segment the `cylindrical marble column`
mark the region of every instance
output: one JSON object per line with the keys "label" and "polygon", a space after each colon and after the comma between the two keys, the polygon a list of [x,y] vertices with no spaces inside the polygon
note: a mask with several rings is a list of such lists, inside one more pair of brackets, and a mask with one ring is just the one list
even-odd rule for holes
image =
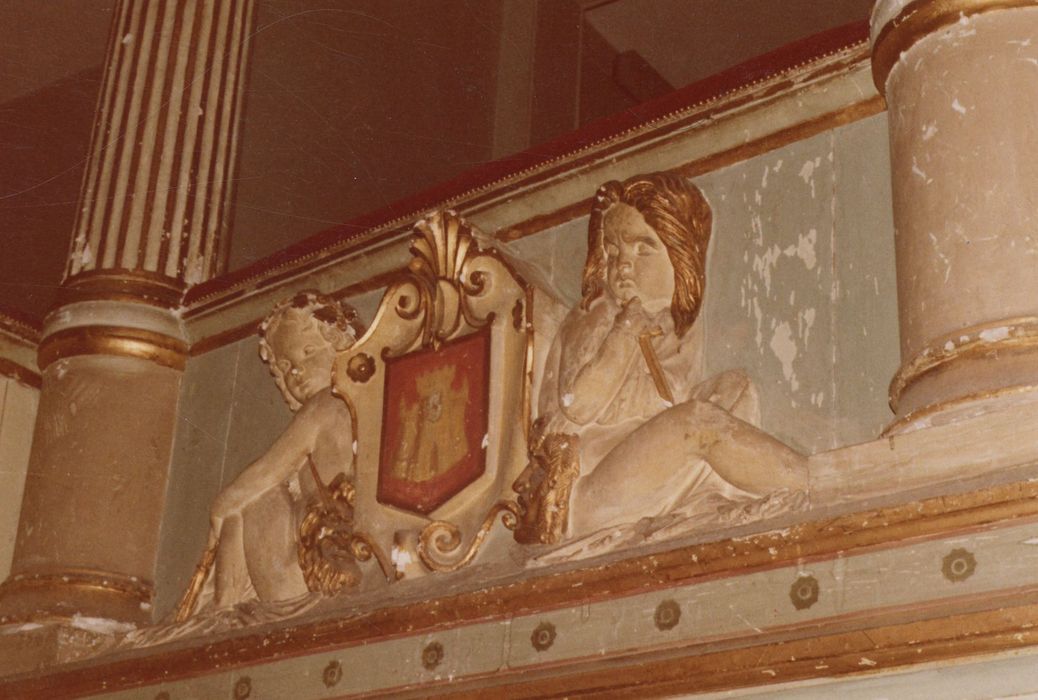
{"label": "cylindrical marble column", "polygon": [[57,307],[47,317],[39,349],[42,389],[11,575],[0,587],[0,622],[72,618],[78,616],[139,623],[149,621],[158,538],[175,422],[180,379],[188,351],[177,310],[185,289],[224,270],[227,247],[225,215],[230,194],[254,0],[121,0],[115,9],[103,80],[66,277]]}
{"label": "cylindrical marble column", "polygon": [[971,413],[1038,390],[1038,157],[1038,2],[1028,0],[880,0],[872,14],[873,70],[876,84],[887,100],[890,137],[902,364],[890,385],[891,405],[898,417],[891,431]]}

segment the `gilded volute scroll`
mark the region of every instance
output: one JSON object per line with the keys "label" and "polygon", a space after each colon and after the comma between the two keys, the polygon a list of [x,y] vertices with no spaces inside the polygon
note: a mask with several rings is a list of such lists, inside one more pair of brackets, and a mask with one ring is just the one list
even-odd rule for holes
{"label": "gilded volute scroll", "polygon": [[757,392],[746,374],[735,370],[706,378],[702,366],[703,332],[699,319],[706,283],[706,252],[711,230],[711,209],[699,189],[675,175],[654,174],[606,184],[598,189],[592,207],[580,302],[565,319],[549,352],[538,400],[539,413],[529,444],[530,464],[514,485],[522,513],[514,537],[523,544],[566,545],[540,558],[546,561],[565,559],[712,526],[732,525],[803,506],[807,481],[806,458],[760,430]]}
{"label": "gilded volute scroll", "polygon": [[496,250],[480,248],[472,227],[454,211],[436,211],[415,223],[410,245],[411,261],[383,298],[369,332],[357,344],[340,353],[335,364],[335,390],[356,409],[358,446],[356,517],[376,543],[389,550],[394,562],[409,577],[454,570],[471,564],[497,522],[514,528],[517,510],[509,487],[524,466],[529,427],[535,345],[534,314],[535,292]]}

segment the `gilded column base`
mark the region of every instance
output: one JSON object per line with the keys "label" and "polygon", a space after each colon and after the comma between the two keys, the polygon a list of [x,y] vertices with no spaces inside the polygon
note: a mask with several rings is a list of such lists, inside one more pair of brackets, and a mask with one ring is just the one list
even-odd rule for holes
{"label": "gilded column base", "polygon": [[879,0],[872,16],[873,77],[880,94],[885,94],[887,79],[901,55],[917,42],[944,27],[954,24],[974,15],[990,11],[1035,6],[1035,0],[911,0]]}
{"label": "gilded column base", "polygon": [[1038,318],[1025,317],[999,320],[973,326],[937,339],[903,363],[891,382],[890,391],[890,405],[898,419],[887,429],[886,434],[901,432],[909,425],[924,419],[930,424],[947,421],[949,417],[959,414],[975,415],[984,406],[999,408],[1004,401],[1024,401],[1038,384]]}
{"label": "gilded column base", "polygon": [[114,620],[136,625],[150,624],[151,618],[151,606],[154,593],[152,582],[117,573],[83,569],[67,569],[55,572],[14,574],[0,586],[0,625],[33,623],[64,622],[93,618],[105,621],[105,629],[110,628]]}

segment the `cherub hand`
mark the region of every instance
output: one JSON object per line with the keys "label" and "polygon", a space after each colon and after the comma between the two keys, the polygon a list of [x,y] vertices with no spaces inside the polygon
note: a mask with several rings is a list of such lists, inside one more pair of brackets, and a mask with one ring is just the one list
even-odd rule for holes
{"label": "cherub hand", "polygon": [[214,500],[210,509],[210,517],[212,532],[218,536],[224,520],[240,511],[242,505],[237,502],[233,487],[227,487]]}
{"label": "cherub hand", "polygon": [[651,326],[653,321],[645,311],[638,297],[633,297],[625,303],[614,319],[614,327],[638,337]]}

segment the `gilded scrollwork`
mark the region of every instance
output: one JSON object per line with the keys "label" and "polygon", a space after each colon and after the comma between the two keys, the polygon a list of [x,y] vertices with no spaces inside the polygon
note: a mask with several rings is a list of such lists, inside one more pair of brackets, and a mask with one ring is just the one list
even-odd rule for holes
{"label": "gilded scrollwork", "polygon": [[318,487],[318,496],[310,502],[299,528],[298,555],[299,564],[309,591],[329,596],[336,595],[345,589],[354,587],[360,582],[362,575],[357,562],[368,561],[374,556],[387,580],[394,581],[402,577],[382,550],[363,534],[355,530],[354,509],[355,488],[342,472],[325,486],[311,463],[312,476]]}
{"label": "gilded scrollwork", "polygon": [[[518,505],[508,498],[510,485],[522,467],[528,428],[533,334],[533,291],[496,249],[478,246],[474,229],[454,211],[435,211],[415,223],[409,247],[412,257],[387,290],[368,335],[336,360],[335,387],[342,395],[348,395],[368,428],[359,432],[355,518],[394,558],[411,575],[456,570],[472,562],[496,523],[515,528]],[[411,534],[404,550],[392,544],[401,532]],[[362,366],[361,357],[372,357],[372,363]]]}
{"label": "gilded scrollwork", "polygon": [[458,556],[462,543],[462,534],[460,529],[452,523],[444,521],[432,521],[420,532],[418,544],[418,554],[421,561],[431,572],[449,572],[458,570],[468,565],[478,553],[499,516],[504,527],[509,530],[516,530],[520,508],[514,501],[503,500],[492,506],[466,549]]}
{"label": "gilded scrollwork", "polygon": [[530,463],[513,485],[519,508],[518,524],[514,536],[516,541],[522,544],[540,544],[551,545],[561,543],[568,523],[570,497],[573,484],[579,476],[580,467],[579,454],[580,438],[577,434],[545,433],[544,428],[545,422],[540,420],[535,424],[530,444]]}
{"label": "gilded scrollwork", "polygon": [[471,226],[451,209],[432,213],[416,222],[410,250],[413,257],[407,268],[407,275],[416,295],[399,295],[396,309],[399,316],[407,321],[422,318],[421,347],[436,349],[447,339],[457,334],[465,322],[471,327],[479,327],[489,320],[476,318],[466,302],[466,297],[482,295],[486,286],[486,276],[482,270],[468,271],[467,264],[471,256],[480,252],[474,241]]}

